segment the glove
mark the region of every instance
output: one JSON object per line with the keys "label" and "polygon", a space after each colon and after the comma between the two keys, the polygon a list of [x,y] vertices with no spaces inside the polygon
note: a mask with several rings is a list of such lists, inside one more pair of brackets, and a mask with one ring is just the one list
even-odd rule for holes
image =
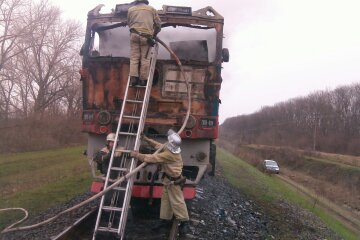
{"label": "glove", "polygon": [[141,139],[145,141],[148,141],[149,138],[143,133],[141,133]]}
{"label": "glove", "polygon": [[148,38],[147,41],[148,45],[152,47],[155,46],[156,42],[154,38]]}
{"label": "glove", "polygon": [[139,153],[135,151],[131,151],[130,153],[130,157],[137,158]]}

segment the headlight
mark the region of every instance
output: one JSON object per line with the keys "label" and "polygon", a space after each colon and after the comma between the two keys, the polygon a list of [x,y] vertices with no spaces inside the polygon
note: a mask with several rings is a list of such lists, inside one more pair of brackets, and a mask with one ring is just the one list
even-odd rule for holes
{"label": "headlight", "polygon": [[201,162],[204,161],[207,156],[206,153],[202,152],[198,152],[198,154],[197,152],[195,156],[197,160],[197,161]]}
{"label": "headlight", "polygon": [[97,121],[98,119],[99,124],[104,125],[105,125],[109,124],[111,120],[111,116],[110,112],[106,111],[100,111],[98,114]]}
{"label": "headlight", "polygon": [[197,122],[196,118],[192,115],[190,115],[187,122],[186,127],[187,129],[191,129],[194,128]]}

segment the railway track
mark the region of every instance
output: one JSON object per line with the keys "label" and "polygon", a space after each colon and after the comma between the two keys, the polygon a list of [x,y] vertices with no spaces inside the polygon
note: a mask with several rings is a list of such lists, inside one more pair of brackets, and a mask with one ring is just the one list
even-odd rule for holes
{"label": "railway track", "polygon": [[[148,200],[137,200],[137,202],[132,202],[126,229],[126,240],[173,240],[177,239],[182,240],[193,239],[204,240],[227,239],[242,239],[247,240],[262,239],[266,232],[264,222],[260,214],[255,214],[251,203],[244,200],[237,190],[231,187],[219,177],[207,177],[206,181],[202,181],[198,187],[196,198],[187,203],[190,217],[190,231],[188,235],[184,237],[178,237],[176,224],[170,229],[165,229],[155,232],[150,229],[159,221],[160,199],[155,199],[152,206],[149,206]],[[94,213],[83,213],[81,218],[74,223],[68,222],[68,227],[58,235],[49,238],[53,240],[87,240],[92,239],[93,230],[95,225],[96,211]],[[222,191],[217,190],[222,189]]]}
{"label": "railway track", "polygon": [[75,222],[71,225],[69,226],[63,231],[57,235],[51,238],[51,240],[70,240],[75,239],[73,240],[91,239],[92,235],[92,232],[90,231],[91,227],[89,226],[95,226],[96,216],[98,208],[93,208],[88,212],[81,217]]}
{"label": "railway track", "polygon": [[[149,231],[153,225],[157,220],[158,214],[154,215],[154,211],[148,211],[141,209],[134,208],[134,212],[130,212],[131,216],[128,225],[126,237],[127,240],[156,239],[163,239],[174,240],[178,239],[178,221],[174,221],[174,223],[170,230],[167,231],[165,230],[154,233],[154,232]],[[72,224],[65,228],[62,232],[55,236],[51,237],[51,240],[87,240],[92,239],[93,230],[95,225],[98,208],[93,208],[88,212],[78,219]],[[110,238],[107,236],[103,236],[98,239],[118,239],[112,237]],[[186,239],[185,237],[180,239]]]}
{"label": "railway track", "polygon": [[[204,240],[232,239],[255,240],[259,240],[266,239],[269,234],[275,237],[278,231],[278,227],[274,230],[270,227],[279,223],[271,221],[256,205],[253,201],[247,198],[235,188],[230,185],[221,177],[218,174],[214,177],[207,177],[198,185],[196,197],[191,202],[187,202],[190,218],[190,229],[189,236],[182,237],[181,240],[191,239]],[[14,232],[4,235],[0,235],[0,240],[86,240],[92,239],[97,211],[93,212],[99,205],[98,201],[93,204],[77,211],[77,212],[61,217],[55,222],[51,224],[27,231]],[[169,239],[170,229],[166,229],[156,232],[152,231],[151,227],[159,221],[159,199],[156,199],[151,207],[146,200],[131,204],[132,208],[129,212],[128,222],[126,228],[126,240],[165,240]],[[312,239],[341,239],[334,236],[333,232],[328,230],[320,223],[316,221],[307,221],[301,224],[311,224],[311,226],[304,225],[303,231],[309,231],[309,235],[305,234],[303,238],[298,237],[299,224],[298,220],[292,218],[299,216],[298,210],[290,207],[287,211],[288,220],[286,228],[294,229],[297,239],[310,239],[306,236],[312,235]],[[45,219],[88,198],[92,194],[85,194],[65,204],[49,210],[37,217],[29,220],[29,223],[35,223],[42,219]],[[315,232],[307,229],[317,229]]]}

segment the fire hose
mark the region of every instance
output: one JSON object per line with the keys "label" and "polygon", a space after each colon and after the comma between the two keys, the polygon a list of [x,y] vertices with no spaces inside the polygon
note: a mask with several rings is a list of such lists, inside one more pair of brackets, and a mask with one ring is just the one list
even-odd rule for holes
{"label": "fire hose", "polygon": [[[19,227],[14,227],[27,219],[29,213],[25,209],[21,208],[12,208],[0,209],[0,212],[14,210],[22,210],[25,214],[24,218],[10,225],[0,232],[0,234],[17,231],[34,229],[50,222],[65,214],[75,210],[93,201],[102,196],[112,189],[117,186],[122,182],[130,178],[141,169],[148,164],[144,162],[141,164],[132,171],[128,173],[120,178],[115,182],[105,189],[86,200],[76,205],[61,212],[54,216],[43,221],[39,223],[27,226]],[[191,87],[183,69],[181,62],[177,56],[162,40],[155,36],[155,40],[161,44],[171,55],[175,60],[177,64],[186,83],[188,96],[188,103],[186,116],[182,125],[182,126],[178,132],[179,136],[185,128],[190,115],[191,107]],[[158,153],[165,147],[166,143],[165,142],[154,154]]]}

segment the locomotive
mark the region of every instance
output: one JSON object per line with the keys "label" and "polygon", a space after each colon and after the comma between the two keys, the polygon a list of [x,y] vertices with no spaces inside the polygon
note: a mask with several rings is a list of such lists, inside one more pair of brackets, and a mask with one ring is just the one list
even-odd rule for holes
{"label": "locomotive", "polygon": [[[183,190],[185,199],[191,199],[195,197],[197,185],[210,165],[214,174],[216,149],[214,141],[218,136],[218,116],[220,100],[219,96],[222,80],[221,73],[222,63],[229,60],[229,50],[222,47],[224,18],[212,7],[207,7],[194,11],[189,7],[169,6],[165,5],[158,11],[162,24],[162,30],[157,36],[169,46],[181,61],[186,75],[191,85],[191,114],[184,130],[181,135],[182,141],[182,156],[184,163],[183,174],[187,179]],[[87,154],[89,163],[97,151],[104,146],[106,135],[116,130],[127,84],[129,72],[130,40],[129,29],[126,25],[127,10],[133,4],[118,4],[111,13],[100,14],[101,4],[88,13],[85,41],[81,49],[82,61],[81,75],[83,98],[82,129],[88,136]],[[186,82],[174,60],[164,48],[159,48],[143,134],[160,142],[165,142],[168,129],[178,130],[182,125],[188,108]],[[162,191],[161,181],[155,165],[148,165],[135,176],[132,197],[139,198],[160,198]],[[95,178],[91,190],[96,193],[102,190],[103,182]],[[124,139],[119,138],[119,146],[123,144]],[[141,151],[147,151],[144,146]]]}

